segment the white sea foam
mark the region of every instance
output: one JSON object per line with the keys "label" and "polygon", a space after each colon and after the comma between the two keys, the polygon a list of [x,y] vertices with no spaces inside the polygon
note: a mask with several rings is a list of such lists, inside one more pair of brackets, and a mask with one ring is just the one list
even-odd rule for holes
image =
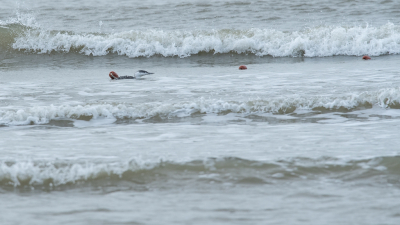
{"label": "white sea foam", "polygon": [[103,118],[113,119],[114,118],[151,118],[156,116],[165,117],[183,117],[190,116],[195,113],[216,114],[226,112],[239,113],[243,114],[266,113],[288,113],[292,112],[296,109],[301,110],[310,110],[319,107],[324,108],[328,110],[342,108],[350,109],[354,108],[361,107],[365,104],[369,104],[384,108],[391,107],[398,108],[400,101],[400,89],[396,88],[388,88],[373,92],[364,92],[357,94],[350,94],[338,97],[314,97],[308,98],[299,96],[286,98],[282,97],[273,99],[258,99],[243,101],[226,101],[222,100],[201,98],[188,102],[166,103],[122,104],[101,104],[46,106],[39,106],[17,110],[7,109],[0,110],[0,124],[7,125],[41,124],[45,124],[54,119],[81,119],[83,120]]}
{"label": "white sea foam", "polygon": [[5,20],[0,20],[0,26],[6,26],[14,24],[22,25],[27,27],[34,28],[40,28],[40,24],[37,21],[34,15],[30,13],[20,13],[18,10],[15,15],[15,17],[10,17]]}
{"label": "white sea foam", "polygon": [[41,53],[49,53],[53,51],[64,52],[78,51],[82,54],[87,55],[101,56],[113,53],[130,57],[148,57],[156,55],[185,57],[202,52],[225,53],[250,53],[260,56],[270,55],[276,57],[298,56],[303,55],[307,57],[319,57],[341,55],[352,55],[359,56],[365,54],[373,56],[388,54],[400,54],[400,27],[390,22],[380,27],[362,26],[320,26],[293,32],[284,32],[279,30],[254,28],[245,30],[231,30],[227,29],[215,30],[166,31],[160,30],[132,31],[109,34],[81,34],[62,32],[48,31],[41,29],[30,29],[15,39],[13,45],[14,49],[30,51]]}
{"label": "white sea foam", "polygon": [[113,174],[119,176],[121,176],[124,171],[131,170],[133,171],[150,167],[150,165],[140,164],[136,161],[131,161],[124,163],[110,163],[96,164],[92,163],[88,164],[73,163],[61,166],[51,162],[37,163],[30,161],[21,161],[8,166],[5,162],[0,163],[0,183],[5,180],[10,182],[15,186],[19,186],[23,184],[36,185],[42,185],[46,180],[50,180],[55,186],[70,183],[74,183],[80,180],[96,179],[96,178]]}

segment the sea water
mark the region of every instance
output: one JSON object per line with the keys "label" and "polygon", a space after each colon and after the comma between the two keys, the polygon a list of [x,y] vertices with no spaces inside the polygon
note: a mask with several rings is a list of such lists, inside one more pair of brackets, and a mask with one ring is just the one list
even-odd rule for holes
{"label": "sea water", "polygon": [[[4,0],[0,6],[0,161],[0,224],[364,224],[399,224],[400,220],[400,84],[399,58],[400,48],[400,4],[396,1],[364,1],[354,0],[326,1],[199,1],[193,0],[171,1],[94,1]],[[132,75],[140,69],[155,73],[139,79],[113,81],[107,76],[111,70],[121,75]],[[363,54],[371,56],[372,60],[362,61]],[[248,70],[238,70],[239,65],[246,65]]]}

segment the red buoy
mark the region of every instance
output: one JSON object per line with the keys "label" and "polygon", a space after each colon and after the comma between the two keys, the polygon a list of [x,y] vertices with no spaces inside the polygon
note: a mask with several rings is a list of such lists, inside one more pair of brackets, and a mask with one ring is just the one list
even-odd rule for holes
{"label": "red buoy", "polygon": [[371,58],[367,55],[365,55],[365,57],[364,55],[362,59],[365,60],[370,60]]}
{"label": "red buoy", "polygon": [[241,65],[239,68],[239,70],[246,70],[248,68],[244,65]]}
{"label": "red buoy", "polygon": [[112,71],[109,73],[109,77],[112,79],[116,79],[119,78],[118,74],[116,72]]}

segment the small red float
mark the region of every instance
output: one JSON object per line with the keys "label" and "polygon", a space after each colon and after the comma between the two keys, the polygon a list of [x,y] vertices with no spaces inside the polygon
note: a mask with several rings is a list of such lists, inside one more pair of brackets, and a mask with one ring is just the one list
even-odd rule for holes
{"label": "small red float", "polygon": [[365,60],[370,60],[371,58],[367,55],[365,55],[365,57],[364,55],[362,59]]}
{"label": "small red float", "polygon": [[241,65],[239,68],[239,70],[246,70],[248,68],[244,65]]}
{"label": "small red float", "polygon": [[109,74],[109,77],[112,79],[118,79],[119,77],[117,73],[113,71],[112,70]]}

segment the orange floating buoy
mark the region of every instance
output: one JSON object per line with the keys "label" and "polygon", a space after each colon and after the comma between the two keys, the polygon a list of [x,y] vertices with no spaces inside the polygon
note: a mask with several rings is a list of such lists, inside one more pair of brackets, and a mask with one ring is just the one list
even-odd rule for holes
{"label": "orange floating buoy", "polygon": [[113,71],[112,70],[109,74],[109,77],[112,79],[118,79],[119,77],[117,73]]}
{"label": "orange floating buoy", "polygon": [[242,65],[239,67],[239,70],[246,70],[248,68],[246,66]]}
{"label": "orange floating buoy", "polygon": [[367,55],[365,55],[365,57],[364,55],[362,59],[365,60],[370,60],[371,58]]}

